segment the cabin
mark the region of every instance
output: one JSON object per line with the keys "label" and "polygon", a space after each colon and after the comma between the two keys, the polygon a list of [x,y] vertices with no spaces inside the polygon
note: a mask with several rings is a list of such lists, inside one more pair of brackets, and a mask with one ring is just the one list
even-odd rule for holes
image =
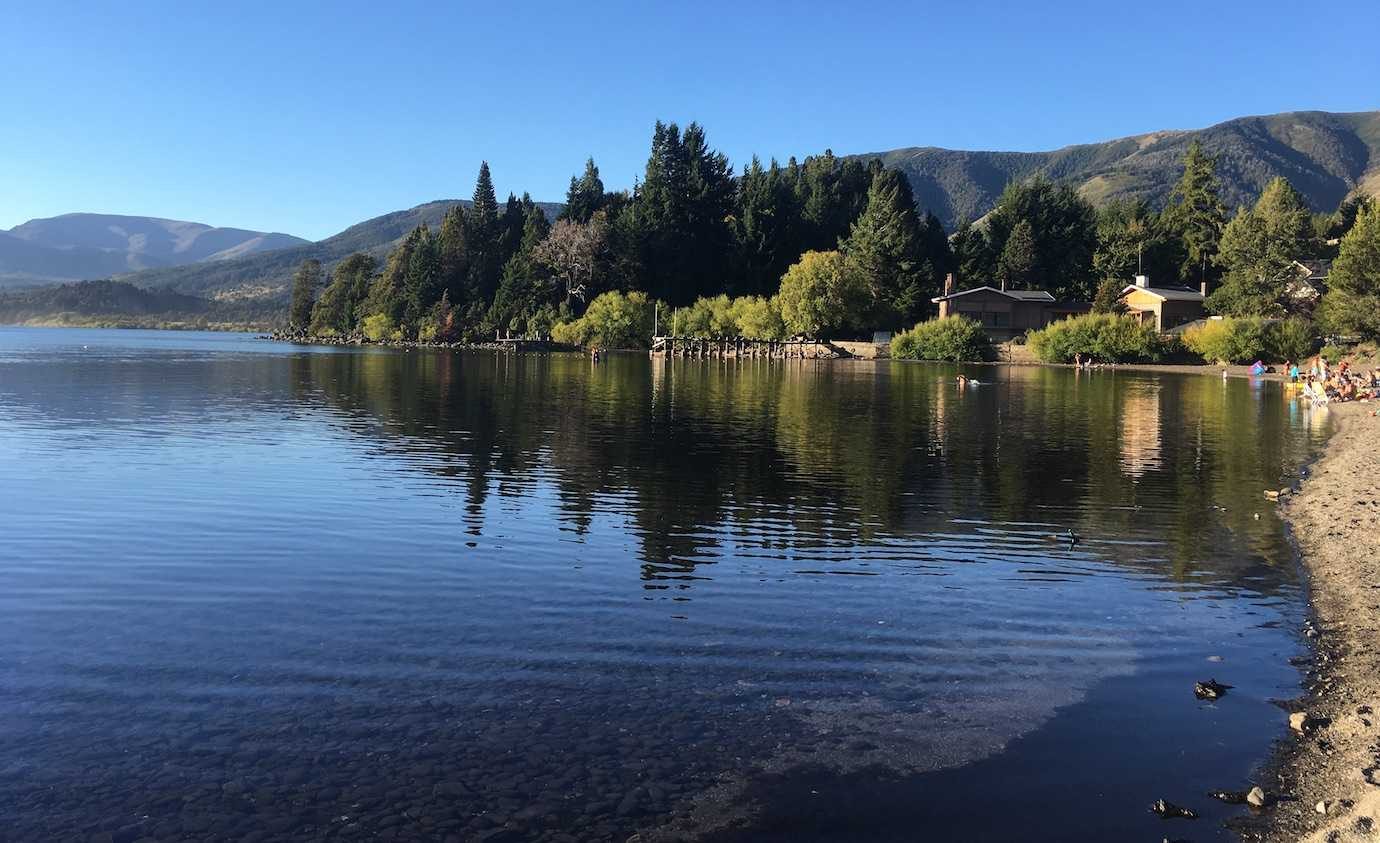
{"label": "cabin", "polygon": [[1307,315],[1312,313],[1326,289],[1332,261],[1324,259],[1312,260],[1294,261],[1291,268],[1293,270],[1285,282],[1285,303],[1288,310],[1292,313]]}
{"label": "cabin", "polygon": [[1202,288],[1195,290],[1191,288],[1175,286],[1152,286],[1147,276],[1139,275],[1133,284],[1123,289],[1120,296],[1128,315],[1154,327],[1158,331],[1163,333],[1185,324],[1201,319],[1204,313],[1205,292]]}
{"label": "cabin", "polygon": [[1008,290],[985,286],[954,292],[953,276],[949,275],[945,284],[945,294],[931,299],[931,303],[938,304],[940,319],[952,315],[962,315],[979,322],[990,339],[995,342],[1008,341],[1029,331],[1041,329],[1053,321],[1090,311],[1090,304],[1085,302],[1058,302],[1049,292],[1042,290]]}

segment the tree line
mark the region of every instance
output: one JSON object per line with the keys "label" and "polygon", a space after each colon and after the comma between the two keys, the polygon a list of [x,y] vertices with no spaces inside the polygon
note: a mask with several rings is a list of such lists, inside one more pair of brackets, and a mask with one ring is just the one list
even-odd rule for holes
{"label": "tree line", "polygon": [[[1297,260],[1335,255],[1343,239],[1372,208],[1365,199],[1351,199],[1333,214],[1312,214],[1300,194],[1281,178],[1268,185],[1257,202],[1229,219],[1220,199],[1215,160],[1194,143],[1186,154],[1183,173],[1164,209],[1135,200],[1116,200],[1096,209],[1073,188],[1039,177],[1008,185],[992,213],[946,232],[935,215],[918,208],[905,175],[870,162],[824,154],[786,162],[752,160],[737,176],[726,156],[710,147],[702,126],[657,122],[643,175],[630,190],[608,191],[592,158],[570,181],[563,212],[552,222],[527,194],[498,203],[487,164],[481,164],[471,205],[451,208],[436,232],[423,225],[409,233],[382,264],[361,252],[339,262],[325,279],[319,262],[305,261],[294,278],[288,323],[294,330],[320,336],[362,336],[376,340],[477,341],[502,333],[592,341],[646,333],[640,311],[660,302],[672,331],[699,335],[826,336],[905,328],[932,315],[947,274],[956,274],[962,287],[1044,288],[1060,299],[1092,301],[1101,312],[1117,310],[1121,290],[1135,274],[1149,274],[1157,284],[1209,284],[1209,309],[1229,315],[1281,316],[1298,305],[1287,289]],[[1338,317],[1354,308],[1336,297],[1323,311]]]}

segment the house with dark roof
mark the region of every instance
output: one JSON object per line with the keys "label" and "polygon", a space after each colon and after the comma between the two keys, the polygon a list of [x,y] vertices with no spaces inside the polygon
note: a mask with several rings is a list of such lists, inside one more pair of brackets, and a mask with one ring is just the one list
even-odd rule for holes
{"label": "house with dark roof", "polygon": [[1120,299],[1126,308],[1127,315],[1154,326],[1157,331],[1164,332],[1202,318],[1204,311],[1205,293],[1203,288],[1198,289],[1176,286],[1151,286],[1148,276],[1140,275],[1135,278],[1135,283],[1124,288],[1120,294]]}
{"label": "house with dark roof", "polygon": [[1006,341],[1032,330],[1038,330],[1053,321],[1090,310],[1090,304],[1082,302],[1058,302],[1049,292],[1042,290],[1010,290],[984,286],[955,292],[953,276],[946,278],[944,294],[930,300],[939,306],[939,318],[951,315],[963,315],[981,323],[990,339],[996,342]]}

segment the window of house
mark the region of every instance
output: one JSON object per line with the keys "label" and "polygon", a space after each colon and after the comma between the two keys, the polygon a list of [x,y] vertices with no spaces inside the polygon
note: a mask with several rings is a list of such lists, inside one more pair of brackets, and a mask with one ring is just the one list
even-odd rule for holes
{"label": "window of house", "polygon": [[992,312],[992,324],[997,327],[1007,327],[1009,324],[1009,314],[1005,312]]}

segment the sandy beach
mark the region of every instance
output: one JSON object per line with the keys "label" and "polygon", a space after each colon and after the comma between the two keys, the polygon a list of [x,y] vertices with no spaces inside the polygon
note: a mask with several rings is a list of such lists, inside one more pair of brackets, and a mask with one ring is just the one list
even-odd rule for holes
{"label": "sandy beach", "polygon": [[1309,677],[1308,693],[1290,708],[1292,738],[1283,748],[1271,781],[1263,782],[1272,802],[1259,816],[1262,826],[1244,831],[1245,839],[1337,843],[1380,839],[1380,446],[1380,424],[1375,403],[1335,405],[1329,411],[1336,429],[1324,452],[1296,493],[1281,503],[1308,572],[1314,621],[1306,632],[1315,640],[1315,663]]}

